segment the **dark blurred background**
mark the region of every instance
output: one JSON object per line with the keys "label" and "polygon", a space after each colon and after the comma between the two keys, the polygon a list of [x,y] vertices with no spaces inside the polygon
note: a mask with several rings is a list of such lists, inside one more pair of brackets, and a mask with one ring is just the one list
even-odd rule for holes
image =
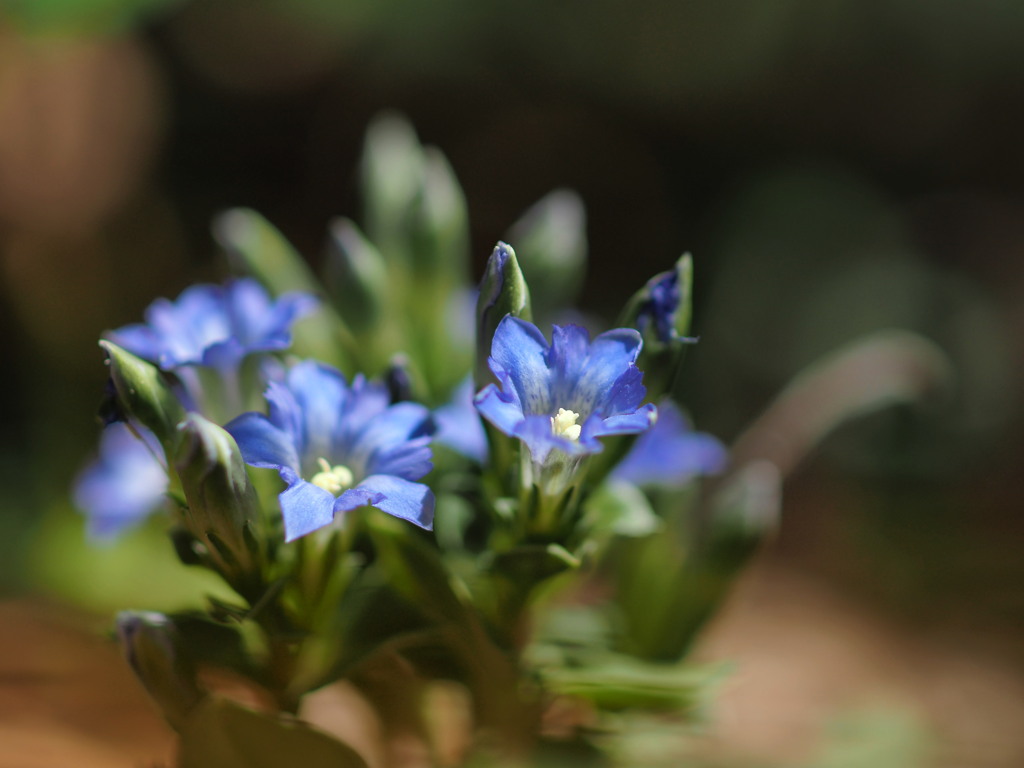
{"label": "dark blurred background", "polygon": [[[917,331],[946,350],[955,373],[954,388],[930,402],[893,408],[839,429],[789,478],[782,528],[766,559],[863,607],[915,637],[940,637],[963,662],[1000,665],[992,679],[1024,686],[1024,491],[1021,374],[1024,351],[1024,5],[1008,0],[914,2],[910,0],[674,0],[482,3],[465,0],[384,3],[356,0],[7,0],[0,9],[0,305],[5,352],[0,390],[0,582],[8,592],[62,593],[61,569],[85,579],[72,563],[84,545],[66,491],[99,434],[94,417],[106,374],[95,341],[103,330],[137,320],[150,300],[228,272],[209,231],[211,217],[229,206],[250,206],[276,224],[315,264],[321,258],[327,222],[337,214],[359,217],[358,158],[367,123],[382,110],[397,110],[448,157],[467,194],[478,271],[494,243],[529,205],[557,186],[576,189],[587,205],[590,256],[584,308],[611,321],[630,293],[686,250],[695,255],[697,346],[688,361],[687,401],[699,427],[732,441],[802,367],[860,334],[893,326]],[[981,727],[964,742],[992,759],[963,765],[1011,765],[1024,751]],[[1024,717],[1019,698],[1005,693],[997,717]]]}

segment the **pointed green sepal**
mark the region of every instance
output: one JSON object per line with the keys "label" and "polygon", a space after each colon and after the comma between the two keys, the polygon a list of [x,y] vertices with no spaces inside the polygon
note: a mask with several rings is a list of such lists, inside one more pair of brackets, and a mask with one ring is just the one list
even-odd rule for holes
{"label": "pointed green sepal", "polygon": [[176,438],[176,427],[184,415],[184,410],[162,373],[153,364],[134,355],[109,341],[99,341],[100,346],[107,353],[110,372],[120,413],[135,419],[148,428],[155,434],[169,454]]}
{"label": "pointed green sepal", "polygon": [[494,333],[501,320],[508,314],[527,320],[532,320],[530,292],[512,247],[500,241],[494,249],[487,263],[480,287],[476,316],[477,350],[475,381],[478,389],[493,380],[487,365]]}
{"label": "pointed green sepal", "polygon": [[550,317],[573,302],[581,289],[587,260],[586,215],[582,200],[576,193],[564,188],[550,193],[532,206],[509,230],[509,240],[517,244],[519,259],[523,268],[531,277],[533,287],[532,298],[535,315]]}
{"label": "pointed green sepal", "polygon": [[693,263],[691,254],[686,253],[677,261],[675,268],[678,278],[679,302],[675,317],[674,328],[678,338],[689,338],[692,316]]}
{"label": "pointed green sepal", "polygon": [[260,518],[259,502],[236,442],[228,432],[193,412],[180,426],[181,440],[175,459],[188,507],[185,524],[194,536],[203,543],[214,565],[234,587],[247,590],[257,585],[261,557],[258,548],[259,536],[246,535],[246,528],[257,528]]}

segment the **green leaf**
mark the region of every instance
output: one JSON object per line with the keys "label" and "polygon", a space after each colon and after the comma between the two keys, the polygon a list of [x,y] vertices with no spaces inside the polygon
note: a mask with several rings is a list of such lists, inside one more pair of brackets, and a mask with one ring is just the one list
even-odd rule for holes
{"label": "green leaf", "polygon": [[179,757],[179,768],[293,768],[367,768],[364,759],[352,748],[297,720],[255,712],[225,699],[209,698],[193,710],[182,730]]}
{"label": "green leaf", "polygon": [[160,441],[168,455],[172,455],[172,447],[177,436],[176,427],[186,413],[158,368],[151,363],[128,352],[110,341],[99,341],[100,345],[108,355],[108,363],[117,398],[124,413],[133,418],[151,430]]}
{"label": "green leaf", "polygon": [[[412,209],[412,248],[415,258],[412,268],[417,281],[429,281],[449,290],[462,284],[466,278],[467,265],[469,254],[469,228],[467,208],[464,194],[452,169],[444,155],[437,148],[429,147],[424,150],[421,184]],[[443,300],[447,296],[437,296]]]}
{"label": "green leaf", "polygon": [[408,231],[415,199],[422,186],[424,159],[423,150],[412,126],[401,116],[390,113],[376,117],[368,128],[362,158],[362,189],[367,233],[388,261],[398,264],[408,264],[412,257],[409,251]]}
{"label": "green leaf", "polygon": [[339,218],[332,222],[330,229],[330,238],[325,269],[325,277],[332,298],[339,313],[348,325],[356,331],[373,328],[380,322],[387,319],[385,309],[389,304],[389,278],[386,264],[377,248],[365,238],[357,226],[348,218]]}
{"label": "green leaf", "polygon": [[861,338],[825,356],[801,372],[754,423],[736,441],[731,451],[734,467],[760,460],[769,461],[785,476],[791,472],[819,441],[846,421],[901,403],[912,403],[948,391],[953,375],[948,357],[937,345],[925,338],[907,331],[885,330]]}
{"label": "green leaf", "polygon": [[255,665],[247,650],[241,626],[238,622],[225,623],[212,620],[208,615],[198,611],[174,613],[171,617],[180,640],[180,651],[195,665],[209,665],[233,670],[251,677],[255,676]]}
{"label": "green leaf", "polygon": [[583,202],[576,193],[564,188],[550,193],[535,204],[510,228],[507,239],[516,246],[522,268],[529,277],[533,286],[532,298],[534,310],[538,316],[548,317],[572,304],[582,285],[587,259],[586,216]]}
{"label": "green leaf", "polygon": [[707,701],[711,689],[723,677],[723,668],[717,667],[704,669],[668,664],[645,663],[623,655],[608,653],[581,660],[580,666],[568,666],[542,670],[542,677],[547,687],[555,693],[586,699],[600,709],[607,711],[637,709],[694,713]]}
{"label": "green leaf", "polygon": [[304,260],[278,229],[257,212],[250,209],[236,208],[223,213],[214,219],[213,231],[217,240],[242,270],[252,275],[276,294],[291,291],[318,293],[320,285]]}
{"label": "green leaf", "polygon": [[455,592],[449,574],[440,558],[440,552],[420,540],[415,532],[407,531],[407,525],[387,516],[367,510],[365,517],[367,527],[377,551],[377,561],[385,572],[392,587],[407,600],[420,607],[424,614],[436,620],[464,624],[468,621],[468,609]]}
{"label": "green leaf", "polygon": [[781,477],[772,465],[762,462],[746,467],[726,481],[710,500],[699,527],[684,519],[664,532],[641,539],[621,540],[615,550],[619,558],[614,571],[619,584],[616,600],[623,617],[623,646],[635,655],[653,661],[673,662],[684,656],[707,621],[720,609],[739,574],[766,535],[773,529],[778,519]]}
{"label": "green leaf", "polygon": [[660,519],[655,513],[646,495],[641,490],[631,483],[610,480],[600,485],[587,497],[585,517],[583,525],[588,534],[605,535],[611,534],[631,537],[646,536],[656,531],[661,525]]}
{"label": "green leaf", "polygon": [[[238,208],[225,211],[213,221],[213,234],[239,270],[253,276],[274,296],[291,291],[298,291],[316,295],[323,295],[322,286],[305,261],[278,229],[257,212],[249,209]],[[331,306],[321,305],[317,311],[297,322],[293,329],[294,348],[298,354],[315,357],[344,369],[357,348],[349,330]]]}
{"label": "green leaf", "polygon": [[492,570],[519,584],[536,585],[556,575],[580,567],[580,560],[558,544],[537,544],[520,546],[494,556]]}

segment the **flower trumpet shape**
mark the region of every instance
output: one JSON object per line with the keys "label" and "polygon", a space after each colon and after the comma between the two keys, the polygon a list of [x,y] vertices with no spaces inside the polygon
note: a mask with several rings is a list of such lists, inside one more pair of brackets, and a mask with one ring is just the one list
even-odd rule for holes
{"label": "flower trumpet shape", "polygon": [[287,293],[274,300],[254,279],[245,278],[232,281],[223,286],[206,284],[187,288],[174,302],[160,298],[148,307],[145,314],[146,323],[127,326],[109,333],[111,340],[136,355],[155,363],[165,371],[189,365],[201,365],[224,369],[236,367],[247,354],[282,350],[291,345],[290,329],[295,320],[313,310],[318,302],[309,294]]}
{"label": "flower trumpet shape", "polygon": [[288,486],[279,497],[288,542],[329,524],[337,514],[368,505],[427,529],[432,526],[435,497],[426,485],[414,482],[432,470],[430,442],[434,427],[427,407],[411,402],[391,403],[386,387],[357,375],[350,386],[339,371],[310,360],[293,365],[282,382],[271,382],[266,392],[270,416],[249,411],[230,422],[225,428],[235,438],[245,462],[253,466],[276,469]]}
{"label": "flower trumpet shape", "polygon": [[721,442],[711,435],[695,431],[683,413],[669,399],[659,403],[658,422],[648,431],[639,437],[630,451],[612,472],[611,478],[641,486],[682,487],[695,477],[716,474],[722,471],[728,463],[728,452]]}
{"label": "flower trumpet shape", "polygon": [[592,340],[586,330],[574,325],[554,326],[550,346],[536,325],[507,315],[499,324],[494,335],[488,364],[499,384],[488,384],[475,398],[480,413],[504,434],[521,439],[528,447],[534,462],[544,464],[553,449],[577,457],[602,451],[600,436],[641,433],[654,423],[657,411],[653,404],[641,405],[646,393],[641,371],[634,365],[642,344],[640,334],[632,329],[615,329],[599,335]]}
{"label": "flower trumpet shape", "polygon": [[164,501],[168,485],[167,471],[158,457],[163,455],[157,438],[145,428],[135,424],[136,435],[124,423],[116,422],[106,428],[100,442],[99,457],[79,474],[75,484],[74,500],[77,507],[87,516],[89,534],[98,540],[111,541],[126,530],[138,524]]}

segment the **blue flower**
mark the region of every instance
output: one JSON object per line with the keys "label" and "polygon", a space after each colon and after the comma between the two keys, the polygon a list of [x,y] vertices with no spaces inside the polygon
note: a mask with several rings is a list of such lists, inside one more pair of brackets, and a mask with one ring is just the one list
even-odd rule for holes
{"label": "blue flower", "polygon": [[640,486],[681,487],[695,476],[715,474],[723,470],[728,460],[727,450],[717,439],[710,435],[693,431],[684,414],[667,399],[659,405],[657,422],[651,429],[639,437],[628,454],[615,468],[610,476],[612,480],[625,481]]}
{"label": "blue flower", "polygon": [[437,425],[435,441],[478,463],[485,463],[488,452],[486,434],[474,404],[474,391],[472,377],[467,377],[454,392],[449,403],[436,409],[433,414]]}
{"label": "blue flower", "polygon": [[634,365],[642,344],[638,331],[622,328],[602,333],[592,340],[585,329],[574,325],[554,326],[550,345],[534,324],[507,315],[495,330],[488,365],[499,383],[486,386],[475,398],[480,413],[501,431],[526,443],[535,462],[543,464],[553,449],[577,457],[601,451],[600,436],[641,433],[655,421],[656,411],[654,404],[640,405],[646,393],[642,382],[642,372]]}
{"label": "blue flower", "polygon": [[283,382],[271,382],[266,392],[270,416],[251,412],[234,419],[225,427],[237,442],[244,460],[252,466],[276,469],[288,486],[279,497],[288,542],[329,524],[337,514],[368,505],[429,530],[433,521],[434,497],[428,486],[414,482],[432,470],[430,442],[434,427],[427,407],[411,402],[391,403],[386,387],[357,376],[349,386],[339,371],[313,361],[302,362],[290,368]]}
{"label": "blue flower", "polygon": [[636,323],[639,330],[643,333],[649,325],[653,325],[657,340],[666,344],[674,341],[695,342],[697,338],[680,336],[676,328],[676,323],[681,301],[680,274],[677,268],[654,276],[645,287],[647,296],[639,308]]}
{"label": "blue flower", "polygon": [[98,459],[82,471],[76,480],[73,495],[74,504],[87,516],[87,525],[90,535],[99,540],[111,540],[126,530],[139,523],[163,502],[168,485],[167,473],[157,456],[163,455],[159,443],[153,434],[141,426],[134,427],[143,440],[135,436],[126,424],[118,422],[108,425],[101,436]]}
{"label": "blue flower", "polygon": [[290,328],[295,320],[311,311],[316,305],[316,299],[308,294],[288,293],[273,300],[257,281],[247,278],[232,281],[223,286],[206,284],[189,287],[173,302],[160,298],[149,306],[145,314],[146,323],[126,326],[109,334],[110,339],[133,354],[156,363],[162,369],[169,370],[182,366],[201,365],[224,369],[234,368],[250,353],[275,351],[287,348],[291,342]]}

